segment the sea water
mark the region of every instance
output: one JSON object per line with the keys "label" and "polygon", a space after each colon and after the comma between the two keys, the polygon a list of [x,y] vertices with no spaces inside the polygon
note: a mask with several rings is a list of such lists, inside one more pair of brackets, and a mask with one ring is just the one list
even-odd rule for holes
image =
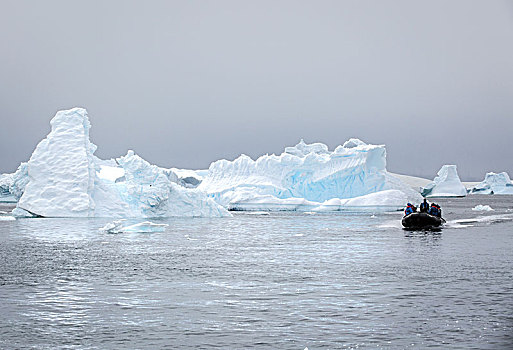
{"label": "sea water", "polygon": [[[233,218],[209,219],[169,219],[152,221],[169,224],[165,232],[109,234],[97,231],[111,219],[22,219],[0,222],[0,348],[69,349],[213,349],[348,349],[386,348],[511,349],[513,337],[513,196],[475,196],[457,199],[439,199],[447,225],[439,231],[405,231],[400,226],[401,212],[383,212],[371,209],[364,212],[349,211],[334,213],[235,213]],[[478,204],[489,205],[494,211],[478,212],[471,210]]]}

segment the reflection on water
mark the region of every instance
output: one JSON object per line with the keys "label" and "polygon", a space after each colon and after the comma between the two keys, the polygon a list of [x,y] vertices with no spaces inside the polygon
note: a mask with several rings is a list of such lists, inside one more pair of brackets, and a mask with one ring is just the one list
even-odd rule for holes
{"label": "reflection on water", "polygon": [[[215,348],[329,349],[340,348],[419,348],[434,347],[466,349],[505,348],[511,343],[513,306],[512,222],[496,218],[509,214],[513,204],[510,197],[477,197],[440,201],[450,223],[463,219],[468,226],[448,225],[440,231],[405,231],[400,226],[401,213],[273,213],[269,215],[238,213],[231,219],[177,219],[155,220],[170,225],[163,234],[106,234],[98,231],[109,219],[25,219],[0,223],[0,296],[2,304],[0,323],[0,348],[160,348],[168,346],[180,349]],[[477,219],[484,215],[469,210],[478,203],[493,206],[495,218]]]}

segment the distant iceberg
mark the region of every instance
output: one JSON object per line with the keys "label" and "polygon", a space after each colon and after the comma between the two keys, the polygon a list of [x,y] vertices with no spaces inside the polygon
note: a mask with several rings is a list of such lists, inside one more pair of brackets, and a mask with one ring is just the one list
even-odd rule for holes
{"label": "distant iceberg", "polygon": [[287,147],[281,155],[265,155],[253,160],[244,154],[233,161],[221,160],[212,163],[198,188],[208,194],[224,207],[234,210],[301,210],[305,211],[318,210],[340,210],[346,207],[371,207],[390,206],[399,208],[409,201],[419,202],[422,197],[409,186],[386,171],[386,150],[384,145],[369,145],[358,139],[351,139],[329,152],[327,145],[320,143],[307,144],[302,140],[295,147]]}
{"label": "distant iceberg", "polygon": [[0,174],[0,203],[16,203],[17,199],[10,193],[10,189],[13,184],[13,174]]}
{"label": "distant iceberg", "polygon": [[425,197],[463,197],[467,195],[467,191],[465,187],[458,176],[457,169],[456,165],[444,165],[438,172],[438,174],[430,184],[423,188],[421,194]]}
{"label": "distant iceberg", "polygon": [[10,189],[11,186],[13,182],[13,174],[0,174],[0,197],[4,197],[11,196]]}
{"label": "distant iceberg", "polygon": [[51,122],[52,129],[48,136],[38,144],[29,161],[21,165],[10,181],[10,192],[18,199],[17,208],[14,213],[20,212],[45,217],[158,217],[181,216],[205,216],[210,217],[231,216],[228,212],[201,191],[186,188],[180,185],[176,173],[150,164],[130,150],[126,156],[113,160],[102,160],[93,155],[97,147],[89,141],[90,125],[85,108],[74,108],[69,110],[59,111]]}
{"label": "distant iceberg", "polygon": [[493,172],[490,172],[485,175],[485,179],[480,183],[475,186],[471,189],[471,193],[476,194],[513,194],[513,185],[508,174],[506,172],[502,172],[497,174]]}

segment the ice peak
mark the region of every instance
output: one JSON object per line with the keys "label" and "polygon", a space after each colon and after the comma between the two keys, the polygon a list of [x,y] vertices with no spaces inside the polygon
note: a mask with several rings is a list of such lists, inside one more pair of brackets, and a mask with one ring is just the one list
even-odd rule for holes
{"label": "ice peak", "polygon": [[320,143],[315,143],[309,144],[305,143],[302,138],[299,143],[292,147],[286,147],[284,153],[294,155],[300,157],[304,157],[310,153],[321,154],[328,154],[329,152],[327,145]]}
{"label": "ice peak", "polygon": [[458,174],[456,165],[443,165],[432,182],[423,189],[421,194],[426,197],[453,197],[466,196],[467,192],[465,186],[462,184]]}
{"label": "ice peak", "polygon": [[343,145],[343,148],[355,148],[359,146],[367,146],[367,143],[366,143],[361,140],[357,138],[350,138],[350,139],[346,141]]}

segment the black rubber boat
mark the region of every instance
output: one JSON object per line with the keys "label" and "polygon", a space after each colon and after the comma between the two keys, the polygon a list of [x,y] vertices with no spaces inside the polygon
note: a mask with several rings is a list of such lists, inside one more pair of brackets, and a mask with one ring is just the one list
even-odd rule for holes
{"label": "black rubber boat", "polygon": [[426,228],[436,228],[442,225],[445,221],[443,218],[431,215],[425,212],[415,212],[410,214],[403,217],[402,221],[402,225],[406,228],[412,229],[419,228],[419,229]]}

